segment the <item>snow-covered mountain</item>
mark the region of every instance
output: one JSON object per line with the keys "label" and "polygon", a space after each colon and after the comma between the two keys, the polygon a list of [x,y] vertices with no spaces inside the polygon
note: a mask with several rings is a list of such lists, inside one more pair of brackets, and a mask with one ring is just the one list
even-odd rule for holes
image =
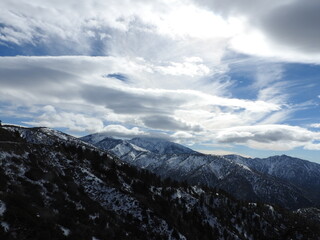
{"label": "snow-covered mountain", "polygon": [[236,155],[227,155],[225,157],[234,161],[238,163],[246,165],[250,168],[260,172],[264,174],[272,176],[285,182],[288,182],[302,190],[306,196],[314,202],[320,205],[320,164],[284,155],[278,156],[274,156],[262,159],[260,158],[247,158]]}
{"label": "snow-covered mountain", "polygon": [[139,170],[111,156],[106,152],[60,132],[44,128],[23,128],[6,126],[0,130],[0,239],[82,239],[86,240],[101,239],[216,239],[320,239],[319,223],[307,220],[299,213],[294,213],[269,205],[241,202],[229,197],[223,192],[195,186],[165,181],[145,170]]}
{"label": "snow-covered mountain", "polygon": [[18,134],[29,143],[38,144],[53,145],[63,143],[68,145],[79,146],[84,146],[87,148],[92,149],[96,149],[97,147],[87,143],[85,143],[77,138],[56,130],[44,127],[40,127],[30,128],[13,125],[6,125],[1,127],[4,129],[15,134]]}
{"label": "snow-covered mountain", "polygon": [[135,145],[148,150],[151,152],[158,154],[192,154],[196,152],[191,149],[186,147],[179,144],[175,143],[162,139],[155,138],[141,137],[137,137],[130,140],[128,141],[131,143]]}
{"label": "snow-covered mountain", "polygon": [[[113,141],[111,138],[99,138],[99,142],[88,141],[88,142],[111,152],[123,160],[135,166],[152,171],[163,178],[169,178],[179,181],[185,181],[194,184],[200,184],[223,189],[239,199],[251,201],[259,201],[295,209],[302,207],[308,207],[320,204],[320,177],[320,165],[299,159],[296,159],[285,156],[272,157],[265,159],[257,159],[245,158],[237,155],[215,156],[198,153],[192,150],[188,151],[182,146],[178,144],[165,141],[165,145],[161,145],[158,140],[146,138],[137,138],[130,140],[117,140],[118,145],[114,146],[104,142]],[[136,149],[136,144],[145,149]],[[82,140],[87,140],[85,136]],[[157,148],[157,142],[160,147]]]}
{"label": "snow-covered mountain", "polygon": [[81,138],[80,139],[85,142],[95,145],[107,150],[111,150],[117,145],[125,143],[125,144],[129,143],[134,145],[133,147],[137,146],[142,149],[147,150],[153,153],[160,154],[188,154],[197,153],[191,149],[176,143],[171,142],[163,139],[147,137],[137,137],[130,140],[124,140],[111,138],[107,134],[103,133],[96,133],[94,134],[88,135]]}
{"label": "snow-covered mountain", "polygon": [[93,145],[101,149],[106,150],[115,155],[119,157],[120,156],[124,158],[126,157],[129,159],[137,158],[135,157],[138,156],[143,153],[149,152],[148,150],[140,147],[132,143],[128,140],[116,139],[109,137],[102,133],[95,133],[97,134],[93,134],[80,138],[80,139],[85,142]]}

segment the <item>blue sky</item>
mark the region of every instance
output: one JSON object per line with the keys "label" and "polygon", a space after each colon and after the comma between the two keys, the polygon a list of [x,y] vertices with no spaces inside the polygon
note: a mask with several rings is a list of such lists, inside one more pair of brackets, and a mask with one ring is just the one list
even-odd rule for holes
{"label": "blue sky", "polygon": [[235,153],[255,157],[265,157],[270,155],[285,154],[319,162],[320,136],[319,104],[320,100],[320,30],[318,26],[320,3],[316,0],[305,1],[291,0],[282,1],[214,0],[165,0],[145,1],[87,0],[49,1],[3,0],[0,4],[0,118],[3,122],[32,126],[46,126],[62,130],[77,136],[95,132],[105,132],[115,137],[156,136],[187,145],[194,149],[216,154]]}

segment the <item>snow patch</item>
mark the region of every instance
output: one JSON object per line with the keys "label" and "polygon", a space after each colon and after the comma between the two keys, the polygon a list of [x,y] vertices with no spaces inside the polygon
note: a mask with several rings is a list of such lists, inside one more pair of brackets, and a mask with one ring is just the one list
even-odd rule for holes
{"label": "snow patch", "polygon": [[9,224],[6,222],[1,222],[1,225],[5,232],[8,232],[10,227],[9,228]]}
{"label": "snow patch", "polygon": [[6,206],[4,202],[0,200],[0,216],[4,216],[3,215],[6,210]]}
{"label": "snow patch", "polygon": [[62,226],[60,226],[61,231],[62,231],[64,236],[68,236],[70,233],[70,229],[66,228]]}

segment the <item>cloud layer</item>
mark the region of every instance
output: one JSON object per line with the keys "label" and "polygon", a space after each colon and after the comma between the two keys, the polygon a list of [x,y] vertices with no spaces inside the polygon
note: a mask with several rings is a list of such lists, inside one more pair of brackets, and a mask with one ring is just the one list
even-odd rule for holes
{"label": "cloud layer", "polygon": [[[65,54],[138,56],[153,61],[170,61],[179,56],[193,57],[199,55],[206,61],[218,61],[227,49],[256,56],[270,57],[290,61],[320,63],[320,50],[318,42],[320,31],[318,27],[320,3],[316,0],[310,0],[306,2],[297,0],[275,1],[267,1],[259,0],[254,2],[246,0],[235,1],[215,0],[211,1],[203,0],[147,1],[143,0],[133,1],[119,1],[111,0],[107,2],[98,0],[80,1],[59,1],[54,3],[47,1],[5,0],[0,2],[0,42],[5,45],[10,44],[29,46],[29,54],[37,54],[61,55]],[[181,58],[179,62],[172,63],[172,68],[163,69],[171,74],[177,71],[182,71],[200,74],[209,70],[205,65],[200,65],[196,68],[189,68],[188,63],[183,63]],[[158,51],[160,45],[162,51]]]}
{"label": "cloud layer", "polygon": [[[287,150],[297,147],[316,148],[315,141],[319,140],[319,134],[304,128],[275,123],[286,115],[282,113],[288,110],[286,105],[270,100],[252,100],[235,98],[210,94],[199,90],[181,89],[166,89],[167,85],[162,82],[155,84],[153,88],[145,88],[146,81],[141,81],[149,76],[150,66],[134,59],[106,57],[6,57],[0,59],[1,84],[0,97],[1,102],[10,103],[25,109],[25,113],[33,120],[24,122],[33,125],[65,128],[75,132],[90,132],[105,131],[114,136],[129,136],[157,134],[161,133],[165,137],[190,144],[208,142],[219,144],[234,144],[245,145],[259,149]],[[161,79],[166,73],[159,72],[153,73],[155,78]],[[115,77],[105,77],[114,74],[126,76],[126,79]],[[130,67],[124,70],[123,63]]]}
{"label": "cloud layer", "polygon": [[0,58],[0,102],[3,115],[26,119],[25,124],[64,128],[78,133],[104,131],[118,137],[155,134],[181,142],[192,144],[233,145],[247,146],[257,149],[287,150],[299,147],[316,150],[320,150],[318,124],[295,126],[286,122],[293,113],[308,104],[303,101],[292,103],[292,97],[295,93],[290,92],[294,85],[303,86],[303,78],[299,84],[285,79],[286,63],[291,62],[320,64],[319,0],[304,1],[292,0],[279,1],[219,0],[125,1],[75,0],[61,1],[35,0],[31,2],[24,0],[2,0],[0,4],[0,48],[21,56]]}

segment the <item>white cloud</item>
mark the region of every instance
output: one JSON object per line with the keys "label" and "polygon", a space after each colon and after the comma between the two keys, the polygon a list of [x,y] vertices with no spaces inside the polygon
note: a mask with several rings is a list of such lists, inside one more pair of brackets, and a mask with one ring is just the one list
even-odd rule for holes
{"label": "white cloud", "polygon": [[[69,55],[103,55],[106,57],[65,56],[55,57],[0,57],[0,102],[13,107],[5,109],[7,114],[17,116],[13,109],[26,109],[21,114],[30,119],[29,124],[68,128],[73,131],[108,131],[116,136],[144,134],[149,131],[159,130],[177,141],[231,143],[242,144],[261,149],[289,149],[300,146],[317,149],[318,133],[302,128],[280,124],[296,109],[287,102],[289,98],[287,93],[290,83],[283,81],[284,66],[276,61],[288,61],[320,63],[317,20],[313,23],[301,16],[310,10],[310,15],[318,19],[317,11],[319,4],[313,0],[305,4],[295,0],[280,1],[250,1],[208,0],[188,1],[181,0],[167,1],[145,1],[89,0],[47,1],[5,0],[0,2],[0,44],[15,44],[28,47],[29,54]],[[253,95],[240,98],[232,95],[231,88],[237,86],[236,80],[228,76],[232,63],[245,59],[237,53],[251,54],[249,72],[253,80],[246,89]],[[279,27],[273,29],[276,24],[271,18],[279,19]],[[270,61],[262,60],[256,56],[268,57]],[[294,26],[288,23],[288,19],[298,23]],[[296,38],[286,39],[286,33]],[[298,13],[298,20],[294,19],[294,12]],[[280,15],[287,10],[289,15]],[[313,30],[315,38],[309,35]],[[244,62],[241,68],[250,62]]]}
{"label": "white cloud", "polygon": [[218,149],[216,150],[208,150],[198,149],[194,149],[197,151],[205,154],[218,155],[229,155],[233,154],[240,155],[244,157],[253,158],[250,156],[246,155],[235,152]]}
{"label": "white cloud", "polygon": [[302,146],[307,146],[313,143],[312,142],[320,139],[320,133],[317,132],[313,132],[303,128],[295,126],[270,124],[268,125],[244,126],[240,127],[236,127],[224,129],[218,132],[214,137],[218,142],[225,143],[234,143],[243,145],[247,145],[255,149],[274,150],[282,151],[283,150],[290,150],[296,147]]}
{"label": "white cloud", "polygon": [[297,0],[277,1],[267,1],[259,0],[254,2],[246,0],[235,1],[217,0],[198,0],[193,2],[200,4],[199,6],[207,6],[212,12],[221,14],[226,19],[232,20],[236,19],[238,23],[238,32],[230,40],[230,48],[238,52],[256,56],[275,58],[282,61],[299,62],[316,63],[320,63],[320,50],[318,42],[320,32],[316,22],[320,21],[318,12],[320,7],[319,1],[315,0],[311,0],[306,2]]}
{"label": "white cloud", "polygon": [[[213,111],[215,107],[225,107],[239,111],[260,112],[265,113],[280,110],[282,105],[262,101],[246,100],[234,98],[221,97],[216,95],[214,91],[210,94],[195,90],[170,88],[166,89],[166,82],[157,81],[152,84],[141,80],[149,76],[149,68],[145,68],[137,63],[128,59],[111,57],[2,57],[0,60],[1,84],[2,100],[8,101],[12,100],[16,102],[21,99],[20,103],[38,104],[42,98],[43,104],[50,104],[56,102],[77,102],[86,101],[87,103],[92,102],[96,104],[110,105],[114,111],[119,111],[118,107],[122,107],[132,104],[129,100],[131,99],[136,101],[136,107],[147,108],[161,109],[162,106],[169,109],[175,109],[179,110],[182,107],[186,109],[203,109],[207,111]],[[115,78],[106,78],[102,76],[121,72],[125,75],[129,77],[128,82],[124,82]],[[154,76],[155,79],[166,76],[159,73]],[[111,100],[112,96],[118,99],[118,102]],[[127,68],[123,69],[123,64],[127,64]],[[30,95],[26,100],[25,95]],[[144,103],[142,100],[148,100]]]}
{"label": "white cloud", "polygon": [[315,124],[310,124],[310,127],[315,128],[320,128],[320,123],[313,123]]}
{"label": "white cloud", "polygon": [[[281,60],[297,62],[320,63],[320,50],[318,42],[320,32],[317,24],[319,19],[318,12],[320,5],[317,0],[312,0],[305,2],[294,0],[280,1],[268,1],[268,4],[260,0],[254,2],[245,0],[237,1],[213,0],[214,1],[202,0],[186,1],[182,0],[168,1],[146,1],[142,0],[132,1],[118,1],[114,0],[104,1],[77,1],[73,0],[65,1],[35,1],[31,2],[24,0],[5,0],[0,2],[0,20],[3,25],[0,29],[1,35],[0,39],[3,43],[30,44],[36,47],[40,45],[53,54],[65,52],[76,54],[102,54],[141,57],[154,61],[165,60],[179,64],[178,57],[183,64],[182,58],[197,55],[205,61],[209,60],[219,62],[228,48],[234,51],[251,55],[275,58]],[[99,42],[99,50],[95,49]],[[181,52],[186,53],[182,57]]]}
{"label": "white cloud", "polygon": [[316,143],[307,143],[309,144],[305,145],[304,149],[309,150],[320,150],[320,144],[318,143],[314,144]]}
{"label": "white cloud", "polygon": [[71,131],[80,132],[94,132],[101,131],[104,127],[103,122],[99,119],[88,116],[84,114],[65,112],[57,112],[55,108],[51,105],[43,106],[44,113],[39,116],[35,117],[35,121],[27,121],[23,122],[23,123],[35,126],[43,126],[53,128],[66,128]]}
{"label": "white cloud", "polygon": [[182,131],[178,131],[171,135],[172,138],[177,140],[182,139],[189,139],[193,138],[193,135],[187,132]]}
{"label": "white cloud", "polygon": [[[166,137],[182,143],[189,144],[209,142],[220,144],[239,144],[258,149],[286,150],[301,147],[308,149],[317,149],[316,141],[319,137],[319,133],[295,126],[275,124],[287,116],[286,111],[290,112],[290,108],[269,100],[247,100],[220,96],[203,92],[199,90],[181,89],[169,89],[161,88],[163,83],[155,83],[153,88],[145,88],[145,82],[140,80],[149,75],[149,67],[144,68],[141,62],[121,58],[107,57],[4,57],[0,59],[1,84],[0,94],[1,102],[11,102],[30,110],[28,115],[32,120],[25,122],[31,125],[66,128],[72,131],[87,132],[107,131],[111,135],[122,137],[134,136],[148,134],[154,130],[161,129]],[[119,72],[127,76],[128,80],[123,81],[116,78],[107,78],[102,76]],[[123,63],[128,63],[128,68],[120,72]],[[158,73],[159,78],[165,76]],[[265,125],[256,125],[263,122]],[[123,126],[133,126],[128,128]]]}
{"label": "white cloud", "polygon": [[186,62],[181,63],[171,62],[169,66],[159,66],[155,68],[160,71],[166,75],[168,74],[171,75],[185,75],[193,77],[196,76],[204,76],[209,74],[210,70],[206,65],[196,62],[184,61]]}
{"label": "white cloud", "polygon": [[102,129],[98,132],[102,132],[106,133],[111,136],[116,137],[132,137],[137,136],[148,135],[148,134],[136,127],[134,127],[130,129],[125,127],[121,125],[107,125]]}
{"label": "white cloud", "polygon": [[[265,118],[282,110],[282,105],[266,101],[245,100],[241,99],[219,96],[213,90],[211,94],[198,90],[168,88],[166,81],[157,81],[152,84],[144,81],[149,75],[149,67],[144,65],[139,59],[135,61],[130,59],[111,57],[2,57],[0,61],[0,80],[2,85],[0,99],[5,102],[12,102],[21,106],[29,107],[45,105],[44,109],[36,109],[33,114],[35,120],[28,123],[35,125],[42,125],[52,127],[65,127],[75,131],[102,131],[105,121],[155,129],[160,129],[164,131],[184,131],[190,133],[220,129],[236,126],[255,124]],[[124,75],[129,79],[124,81],[114,78],[103,77],[115,73]],[[165,74],[157,73],[154,78],[164,78]],[[200,62],[199,58],[191,61]],[[127,66],[124,70],[123,65]]]}

